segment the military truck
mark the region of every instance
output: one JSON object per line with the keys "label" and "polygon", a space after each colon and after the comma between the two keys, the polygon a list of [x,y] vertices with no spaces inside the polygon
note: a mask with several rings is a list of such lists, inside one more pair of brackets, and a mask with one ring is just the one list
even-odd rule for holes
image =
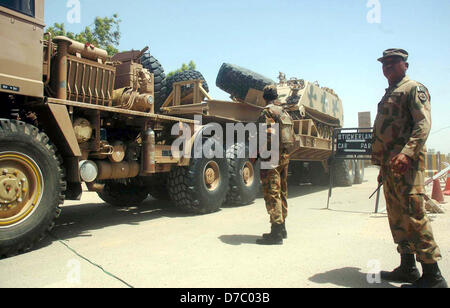
{"label": "military truck", "polygon": [[[0,0],[0,258],[28,250],[53,228],[64,200],[80,200],[84,184],[108,204],[119,206],[138,206],[150,195],[157,199],[171,199],[177,208],[195,214],[205,214],[217,211],[224,205],[243,205],[253,203],[259,191],[259,162],[251,159],[249,151],[249,141],[257,137],[238,124],[255,122],[265,104],[261,97],[263,87],[274,82],[245,69],[225,64],[219,73],[217,85],[232,94],[232,101],[219,101],[210,97],[206,81],[199,72],[187,71],[166,79],[161,64],[149,53],[147,48],[119,53],[112,58],[108,57],[107,52],[88,43],[82,44],[65,37],[52,37],[44,34],[44,0]],[[296,133],[296,150],[292,157],[301,163],[290,168],[296,174],[310,174],[315,182],[326,182],[327,160],[331,152],[331,128],[342,126],[342,104],[336,95],[305,81],[281,79],[278,85],[282,99],[291,102],[294,129]],[[221,142],[230,138],[237,141],[230,144]],[[235,124],[232,130],[225,129],[228,124]],[[220,128],[223,132],[222,141],[218,137]],[[348,173],[348,169],[342,168],[343,173]]]}
{"label": "military truck", "polygon": [[[146,50],[123,52],[110,59],[106,51],[88,43],[83,44],[61,36],[53,38],[44,34],[44,0],[0,0],[0,7],[0,204],[0,257],[27,251],[53,228],[64,200],[80,200],[84,182],[88,189],[95,192],[108,204],[122,206],[138,205],[150,195],[156,198],[171,198],[177,207],[195,214],[204,214],[217,211],[223,204],[229,192],[228,164],[226,158],[207,155],[193,156],[194,151],[206,152],[221,148],[213,142],[209,147],[204,146],[210,139],[207,134],[208,125],[199,126],[194,120],[155,113],[156,100],[162,100],[164,74],[158,62]],[[176,148],[171,147],[176,141],[182,144]],[[194,99],[205,98],[200,92]],[[181,134],[188,129],[190,134]]]}

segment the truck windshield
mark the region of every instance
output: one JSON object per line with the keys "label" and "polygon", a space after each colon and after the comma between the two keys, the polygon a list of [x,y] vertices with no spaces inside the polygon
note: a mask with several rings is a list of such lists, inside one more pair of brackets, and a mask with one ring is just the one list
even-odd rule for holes
{"label": "truck windshield", "polygon": [[32,17],[35,17],[35,0],[0,0],[0,5],[13,10]]}

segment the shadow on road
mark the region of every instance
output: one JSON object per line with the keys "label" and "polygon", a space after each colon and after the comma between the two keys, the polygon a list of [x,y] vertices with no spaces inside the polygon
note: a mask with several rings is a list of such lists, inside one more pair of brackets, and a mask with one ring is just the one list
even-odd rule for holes
{"label": "shadow on road", "polygon": [[367,273],[363,273],[357,268],[348,267],[339,269],[332,270],[324,273],[316,274],[308,279],[312,282],[322,284],[331,284],[342,287],[351,288],[396,288],[395,286],[387,282],[376,283],[370,284],[367,280]]}
{"label": "shadow on road", "polygon": [[[67,240],[78,237],[91,237],[91,231],[124,224],[131,225],[137,225],[142,222],[167,217],[173,218],[184,217],[192,217],[196,215],[183,212],[176,208],[172,202],[157,200],[149,198],[138,207],[116,207],[108,205],[105,203],[94,203],[76,204],[63,207],[60,217],[56,220],[56,224],[52,231],[52,235],[60,240]],[[304,185],[290,183],[289,188],[289,198],[293,198],[325,190],[328,187],[313,186],[308,184]],[[254,244],[259,237],[251,235],[225,235],[220,238],[223,242],[231,245]],[[33,249],[39,249],[49,245],[56,239],[51,237],[47,237]],[[230,206],[224,205],[223,209],[239,209],[241,206]],[[261,191],[256,198],[260,199],[264,197]]]}
{"label": "shadow on road", "polygon": [[[301,184],[292,182],[288,182],[288,199],[295,198],[319,192],[326,191],[330,188],[323,186],[316,186],[309,184]],[[262,190],[258,193],[258,198],[264,198],[264,196]]]}
{"label": "shadow on road", "polygon": [[260,236],[248,235],[223,235],[218,238],[224,243],[230,245],[234,245],[236,246],[244,244],[255,244],[256,246],[256,240],[261,238]]}
{"label": "shadow on road", "polygon": [[[149,198],[138,207],[116,207],[102,203],[90,203],[67,206],[63,207],[60,217],[56,220],[56,224],[52,231],[52,235],[60,240],[66,240],[78,237],[91,237],[91,231],[119,225],[138,225],[142,222],[167,217],[173,218],[182,217],[193,217],[195,215],[182,212],[174,207],[172,203],[167,201],[161,201]],[[55,239],[51,237],[46,237],[35,249],[41,248],[51,244]]]}

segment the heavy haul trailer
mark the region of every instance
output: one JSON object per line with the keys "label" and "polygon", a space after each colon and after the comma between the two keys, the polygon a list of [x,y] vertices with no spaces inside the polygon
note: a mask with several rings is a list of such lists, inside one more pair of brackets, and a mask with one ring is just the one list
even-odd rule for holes
{"label": "heavy haul trailer", "polygon": [[[202,80],[196,80],[179,82],[161,107],[162,114],[193,119],[196,115],[201,116],[204,123],[216,122],[222,125],[229,123],[252,123],[256,122],[266,104],[263,98],[263,88],[268,85],[276,85],[279,96],[279,101],[285,105],[293,120],[292,124],[295,135],[295,141],[294,146],[290,154],[291,160],[290,172],[292,181],[301,182],[309,182],[315,185],[329,185],[330,175],[329,161],[333,151],[333,131],[338,128],[342,128],[344,122],[342,101],[334,91],[328,88],[319,86],[317,82],[312,83],[301,79],[294,78],[287,80],[281,72],[277,83],[266,77],[242,67],[225,63],[221,68],[215,85],[231,95],[231,101],[218,101],[209,97],[202,87]],[[333,184],[340,186],[349,186],[362,183],[364,176],[364,164],[355,160],[335,161],[333,176]],[[183,96],[182,88],[187,85],[196,90],[189,95]],[[235,145],[241,147],[244,145]]]}
{"label": "heavy haul trailer", "polygon": [[[0,256],[7,256],[28,250],[52,228],[65,200],[79,200],[84,182],[91,191],[96,191],[105,202],[115,205],[126,206],[139,204],[150,194],[156,198],[172,198],[178,207],[193,213],[202,214],[213,212],[220,208],[228,193],[228,165],[224,158],[191,158],[190,152],[196,144],[202,146],[205,139],[204,126],[194,130],[196,121],[155,113],[155,75],[140,64],[144,51],[123,53],[111,61],[105,51],[88,44],[82,44],[64,37],[44,37],[44,0],[17,1],[0,1],[0,179]],[[193,133],[188,136],[173,135],[172,131],[188,126]],[[184,148],[172,149],[172,143],[182,138]]]}

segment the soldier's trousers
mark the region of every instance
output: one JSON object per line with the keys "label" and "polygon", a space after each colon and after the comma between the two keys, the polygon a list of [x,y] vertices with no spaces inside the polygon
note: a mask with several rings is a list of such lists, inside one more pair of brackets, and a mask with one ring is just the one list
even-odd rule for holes
{"label": "soldier's trousers", "polygon": [[270,216],[270,224],[283,224],[288,216],[288,205],[287,201],[288,193],[288,186],[287,182],[288,176],[289,161],[283,161],[283,164],[274,169],[266,170],[261,170],[261,177],[263,188],[264,197],[266,204],[267,211]]}
{"label": "soldier's trousers", "polygon": [[408,180],[404,177],[396,178],[388,167],[383,167],[383,181],[389,222],[394,241],[398,246],[398,252],[401,254],[416,254],[418,261],[426,264],[435,263],[441,259],[441,254],[439,248],[434,239],[431,223],[426,214],[424,197],[423,194],[410,193],[414,191]]}

